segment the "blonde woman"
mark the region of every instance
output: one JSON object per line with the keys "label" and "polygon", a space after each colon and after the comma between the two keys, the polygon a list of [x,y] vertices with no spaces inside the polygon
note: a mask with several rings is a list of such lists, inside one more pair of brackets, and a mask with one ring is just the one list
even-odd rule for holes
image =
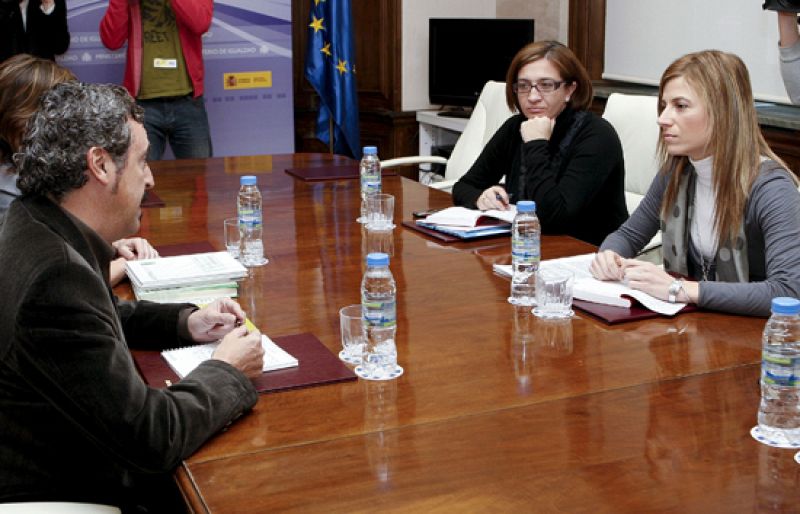
{"label": "blonde woman", "polygon": [[[598,279],[626,280],[630,286],[665,300],[694,303],[704,308],[732,313],[764,316],[769,314],[771,298],[779,296],[800,297],[800,198],[796,178],[768,146],[760,132],[748,72],[742,60],[733,54],[710,50],[685,55],[672,63],[661,77],[659,92],[660,155],[663,164],[641,205],[622,226],[604,240],[590,270]],[[655,265],[631,259],[660,228],[663,232],[663,270]],[[689,279],[675,278],[667,272]]]}

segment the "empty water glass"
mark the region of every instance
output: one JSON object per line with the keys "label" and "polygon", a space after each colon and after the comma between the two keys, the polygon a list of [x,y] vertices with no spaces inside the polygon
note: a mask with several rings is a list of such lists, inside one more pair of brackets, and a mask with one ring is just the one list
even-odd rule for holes
{"label": "empty water glass", "polygon": [[241,235],[238,222],[238,218],[228,218],[224,220],[224,233],[225,247],[229,254],[235,258],[239,258]]}
{"label": "empty water glass", "polygon": [[541,269],[536,272],[535,290],[537,305],[533,311],[534,315],[543,318],[558,319],[571,317],[574,313],[571,308],[573,291],[574,275],[571,271],[556,269]]}
{"label": "empty water glass", "polygon": [[394,196],[387,194],[379,193],[369,195],[365,198],[366,206],[366,228],[369,230],[389,230],[394,228],[393,220],[394,204]]}
{"label": "empty water glass", "polygon": [[347,363],[356,365],[361,363],[366,341],[366,334],[362,319],[362,308],[361,304],[355,304],[341,308],[339,312],[340,322],[341,339],[343,348],[339,355],[340,359]]}

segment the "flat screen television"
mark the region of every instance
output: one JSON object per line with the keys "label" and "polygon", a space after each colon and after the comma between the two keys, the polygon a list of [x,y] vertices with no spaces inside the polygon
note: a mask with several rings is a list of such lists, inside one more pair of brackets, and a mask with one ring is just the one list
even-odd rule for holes
{"label": "flat screen television", "polygon": [[534,19],[448,18],[430,18],[429,23],[429,99],[432,104],[473,107],[483,87],[488,80],[504,81],[509,64],[520,48],[534,40]]}

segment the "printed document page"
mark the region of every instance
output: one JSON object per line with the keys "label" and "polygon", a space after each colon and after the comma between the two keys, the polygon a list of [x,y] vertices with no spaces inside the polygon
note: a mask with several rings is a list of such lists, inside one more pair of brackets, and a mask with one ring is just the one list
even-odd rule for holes
{"label": "printed document page", "polygon": [[222,251],[143,260],[126,261],[126,267],[130,278],[134,285],[141,289],[149,289],[202,284],[235,280],[247,276],[247,269],[227,252]]}

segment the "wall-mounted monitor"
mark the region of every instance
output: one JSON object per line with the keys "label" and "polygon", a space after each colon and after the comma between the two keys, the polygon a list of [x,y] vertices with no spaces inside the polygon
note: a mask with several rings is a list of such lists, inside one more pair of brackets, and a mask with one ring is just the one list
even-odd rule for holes
{"label": "wall-mounted monitor", "polygon": [[474,106],[485,83],[489,80],[504,81],[509,64],[519,49],[534,40],[534,19],[430,18],[429,23],[429,99],[432,104],[460,106]]}

